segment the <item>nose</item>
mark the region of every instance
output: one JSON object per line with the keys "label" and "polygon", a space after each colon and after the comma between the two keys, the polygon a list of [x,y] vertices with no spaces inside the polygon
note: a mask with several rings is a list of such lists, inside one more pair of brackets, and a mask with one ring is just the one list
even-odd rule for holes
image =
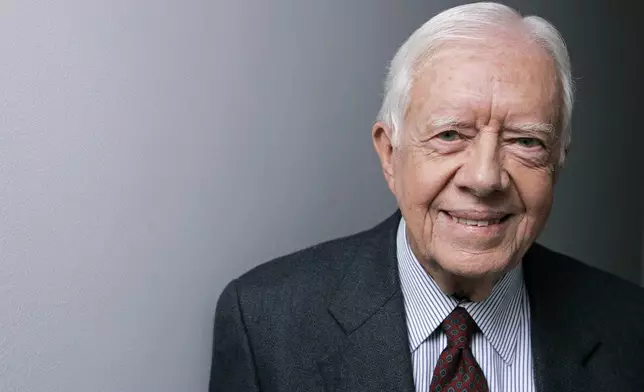
{"label": "nose", "polygon": [[510,181],[509,176],[502,165],[499,146],[498,133],[494,132],[481,132],[469,147],[470,150],[465,162],[456,175],[455,180],[457,186],[478,197],[485,197],[490,195],[507,189]]}

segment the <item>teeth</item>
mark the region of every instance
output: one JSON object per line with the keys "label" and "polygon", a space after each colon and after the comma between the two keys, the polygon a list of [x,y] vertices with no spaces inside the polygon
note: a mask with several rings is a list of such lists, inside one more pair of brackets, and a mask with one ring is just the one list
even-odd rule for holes
{"label": "teeth", "polygon": [[474,226],[483,227],[500,223],[500,219],[486,220],[473,220],[461,218],[456,218],[458,217],[451,216],[452,220],[458,223],[470,226]]}

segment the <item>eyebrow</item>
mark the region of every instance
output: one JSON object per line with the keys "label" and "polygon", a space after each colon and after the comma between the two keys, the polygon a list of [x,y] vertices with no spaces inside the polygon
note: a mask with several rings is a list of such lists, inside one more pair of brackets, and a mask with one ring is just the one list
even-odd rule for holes
{"label": "eyebrow", "polygon": [[468,126],[468,123],[461,120],[454,116],[446,116],[442,117],[435,117],[431,119],[430,123],[433,127],[438,128],[445,127],[450,126],[448,127],[464,128]]}
{"label": "eyebrow", "polygon": [[[543,133],[551,133],[554,131],[554,127],[551,123],[528,122],[520,123],[504,126],[504,128],[514,131],[536,133],[540,132]],[[433,117],[430,123],[434,128],[449,127],[464,128],[472,125],[467,122],[463,121],[454,116]]]}
{"label": "eyebrow", "polygon": [[554,126],[549,123],[538,123],[529,122],[525,123],[512,124],[508,126],[504,127],[509,130],[536,133],[538,132],[545,133],[552,133],[554,130]]}

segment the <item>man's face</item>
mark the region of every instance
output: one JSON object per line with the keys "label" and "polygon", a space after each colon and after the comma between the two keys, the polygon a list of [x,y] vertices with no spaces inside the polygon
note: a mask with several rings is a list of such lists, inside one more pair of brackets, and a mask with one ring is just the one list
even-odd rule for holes
{"label": "man's face", "polygon": [[494,47],[477,47],[458,45],[440,50],[430,64],[421,67],[412,86],[410,105],[406,115],[399,146],[392,150],[388,181],[408,226],[408,233],[412,248],[421,261],[452,275],[474,278],[499,275],[515,265],[541,231],[551,209],[555,166],[558,154],[556,123],[559,98],[554,63],[544,50],[535,45],[507,40]]}

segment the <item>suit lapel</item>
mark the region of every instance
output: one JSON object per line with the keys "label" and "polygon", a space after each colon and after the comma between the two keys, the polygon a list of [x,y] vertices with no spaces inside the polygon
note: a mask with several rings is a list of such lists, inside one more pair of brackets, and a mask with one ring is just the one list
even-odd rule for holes
{"label": "suit lapel", "polygon": [[531,306],[531,333],[536,387],[538,392],[599,391],[601,383],[587,367],[602,346],[591,317],[584,317],[592,312],[574,288],[574,276],[565,276],[557,273],[557,266],[553,265],[549,251],[535,243],[524,258],[524,268],[526,284]]}
{"label": "suit lapel", "polygon": [[329,392],[350,391],[414,391],[410,352],[402,297],[398,275],[396,249],[396,234],[400,216],[398,212],[379,226],[363,235],[358,250],[333,296],[328,309],[345,333],[344,339],[332,348],[318,363],[319,369]]}
{"label": "suit lapel", "polygon": [[[382,224],[362,236],[359,247],[331,300],[328,309],[345,333],[344,339],[333,346],[317,364],[328,392],[385,390],[414,392],[411,359],[403,302],[398,275],[396,249],[396,233],[400,217],[398,212]],[[524,257],[524,274],[531,307],[531,332],[535,381],[538,392],[585,392],[600,391],[601,380],[587,366],[603,347],[598,332],[602,327],[592,324],[592,311],[574,288],[574,277],[557,274],[558,269],[549,251],[535,243]]]}

